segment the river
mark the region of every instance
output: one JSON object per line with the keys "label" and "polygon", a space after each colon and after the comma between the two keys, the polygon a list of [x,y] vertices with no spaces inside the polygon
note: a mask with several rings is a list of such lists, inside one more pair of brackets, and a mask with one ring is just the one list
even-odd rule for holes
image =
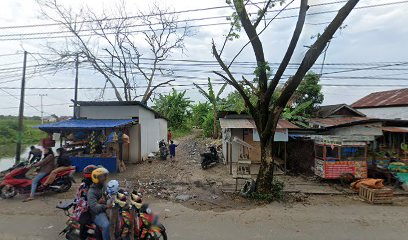
{"label": "river", "polygon": [[[16,144],[6,144],[0,146],[0,171],[2,171],[7,169],[11,167],[15,162],[15,154]],[[27,157],[30,150],[30,145],[26,145],[22,147],[22,149],[21,160],[25,160]]]}

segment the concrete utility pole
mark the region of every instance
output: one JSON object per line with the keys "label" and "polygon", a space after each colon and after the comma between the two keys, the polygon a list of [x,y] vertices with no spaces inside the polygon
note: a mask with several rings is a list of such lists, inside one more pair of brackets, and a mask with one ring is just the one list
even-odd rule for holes
{"label": "concrete utility pole", "polygon": [[25,84],[26,69],[27,55],[27,51],[24,51],[23,69],[22,76],[21,88],[20,99],[19,111],[18,124],[17,135],[16,154],[16,158],[15,162],[17,165],[20,161],[21,150],[24,127],[23,124],[24,116],[24,112]]}
{"label": "concrete utility pole", "polygon": [[41,123],[44,124],[44,118],[43,103],[43,97],[48,95],[46,94],[39,94],[41,101]]}
{"label": "concrete utility pole", "polygon": [[79,65],[79,56],[77,53],[76,57],[75,68],[76,68],[75,83],[74,101],[74,106],[73,117],[75,120],[78,116],[77,115],[77,108],[78,92],[78,77],[79,71],[78,73]]}

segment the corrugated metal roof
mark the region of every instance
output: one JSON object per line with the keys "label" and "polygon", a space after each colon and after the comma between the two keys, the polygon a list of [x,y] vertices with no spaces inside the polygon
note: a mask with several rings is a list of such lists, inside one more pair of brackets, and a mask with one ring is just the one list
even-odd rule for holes
{"label": "corrugated metal roof", "polygon": [[256,128],[254,123],[252,120],[248,119],[235,119],[221,118],[219,119],[221,128],[232,128],[230,129],[236,128],[241,129],[239,128],[246,129],[252,129]]}
{"label": "corrugated metal roof", "polygon": [[337,114],[335,113],[344,108],[348,110],[351,114],[349,115],[354,116],[366,117],[365,116],[365,115],[350,106],[346,104],[338,104],[334,105],[331,105],[319,106],[317,109],[316,113],[317,117],[326,118],[332,115],[336,115]]}
{"label": "corrugated metal roof", "polygon": [[[246,119],[220,118],[220,124],[221,128],[226,128],[251,129],[255,129],[256,127],[254,121],[250,119]],[[300,128],[286,120],[280,119],[277,125],[278,130],[279,129],[295,129]]]}
{"label": "corrugated metal roof", "polygon": [[372,107],[393,106],[403,106],[408,105],[408,88],[404,88],[406,89],[400,89],[387,91],[379,92],[372,93],[366,96],[352,104],[352,107],[357,108],[368,108]]}
{"label": "corrugated metal roof", "polygon": [[408,128],[406,127],[383,127],[382,130],[388,132],[404,133],[408,133]]}
{"label": "corrugated metal roof", "polygon": [[311,118],[309,121],[309,122],[321,125],[325,127],[330,127],[345,124],[362,121],[368,120],[371,118],[363,117],[343,117],[339,118]]}
{"label": "corrugated metal roof", "polygon": [[133,119],[106,120],[94,119],[73,119],[71,120],[64,121],[53,123],[40,125],[35,127],[40,129],[44,131],[48,131],[69,130],[85,130],[102,129],[120,127],[131,124],[136,121]]}

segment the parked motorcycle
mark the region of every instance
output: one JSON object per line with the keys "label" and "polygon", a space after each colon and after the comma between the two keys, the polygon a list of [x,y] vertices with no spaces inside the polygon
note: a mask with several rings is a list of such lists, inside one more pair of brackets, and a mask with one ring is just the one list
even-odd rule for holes
{"label": "parked motorcycle", "polygon": [[202,158],[202,160],[201,165],[203,169],[206,169],[215,165],[218,163],[219,163],[219,158],[217,150],[215,146],[214,145],[209,147],[210,152],[208,152],[200,154],[200,155]]}
{"label": "parked motorcycle", "polygon": [[162,139],[159,143],[160,157],[161,158],[159,159],[166,160],[168,155],[169,155],[168,148],[168,147],[164,139]]}
{"label": "parked motorcycle", "polygon": [[[17,193],[24,194],[30,193],[31,188],[32,180],[27,177],[26,174],[30,169],[31,165],[26,164],[12,170],[4,176],[3,180],[0,184],[0,198],[10,198],[14,197]],[[74,180],[72,176],[76,169],[72,168],[72,169],[64,171],[58,173],[54,182],[46,187],[42,184],[47,180],[47,176],[40,180],[41,185],[37,188],[36,192],[53,191],[59,193],[67,192],[71,187]]]}

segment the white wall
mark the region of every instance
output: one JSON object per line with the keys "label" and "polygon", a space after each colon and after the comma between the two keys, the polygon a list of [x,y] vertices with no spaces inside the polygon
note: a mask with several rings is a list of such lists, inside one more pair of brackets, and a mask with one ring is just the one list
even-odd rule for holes
{"label": "white wall", "polygon": [[[232,142],[232,162],[237,162],[240,156],[241,151],[242,147],[241,145],[235,142]],[[235,136],[236,137],[240,139],[243,140],[243,129],[231,129],[231,138],[232,140]],[[227,151],[229,151],[229,149],[227,149],[227,146],[226,141],[223,141],[222,146],[222,150],[224,158],[226,158],[227,157]],[[231,159],[231,156],[228,158]],[[224,135],[223,138],[224,140]],[[228,154],[229,155],[229,152]]]}
{"label": "white wall", "polygon": [[369,108],[357,108],[357,110],[368,116],[366,117],[385,119],[395,119],[408,120],[408,106],[403,106],[405,107],[389,107]]}
{"label": "white wall", "polygon": [[155,117],[154,113],[143,108],[139,108],[139,120],[141,127],[141,152],[142,158],[146,158],[148,154],[152,152],[156,152],[160,149],[158,147],[158,143],[160,140],[160,121],[158,121]]}
{"label": "white wall", "polygon": [[131,119],[134,117],[138,117],[139,115],[139,109],[143,109],[139,106],[135,105],[136,106],[81,106],[79,107],[80,111],[80,115],[78,115],[82,118],[95,119]]}
{"label": "white wall", "polygon": [[160,118],[155,120],[158,122],[159,128],[159,134],[158,139],[165,139],[163,140],[167,141],[167,130],[168,132],[167,120]]}
{"label": "white wall", "polygon": [[364,124],[352,126],[335,128],[331,130],[330,129],[330,134],[334,135],[351,136],[382,136],[383,134],[382,129],[382,125],[381,121],[376,123]]}

